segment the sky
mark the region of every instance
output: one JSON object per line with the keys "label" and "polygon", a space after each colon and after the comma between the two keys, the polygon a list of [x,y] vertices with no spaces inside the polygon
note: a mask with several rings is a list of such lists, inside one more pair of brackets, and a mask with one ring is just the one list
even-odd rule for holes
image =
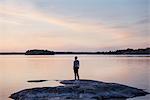
{"label": "sky", "polygon": [[103,51],[120,49],[131,48],[144,48],[150,46],[150,37],[149,33],[150,21],[150,0],[0,0],[0,52],[13,51],[25,51],[29,49],[45,49],[57,51]]}

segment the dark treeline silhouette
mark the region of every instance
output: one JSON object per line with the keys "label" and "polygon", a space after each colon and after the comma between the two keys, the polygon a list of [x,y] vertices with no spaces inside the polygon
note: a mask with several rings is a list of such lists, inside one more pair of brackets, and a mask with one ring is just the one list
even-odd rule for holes
{"label": "dark treeline silhouette", "polygon": [[46,50],[39,50],[35,49],[33,50],[29,50],[25,52],[25,55],[49,55],[62,54],[96,54],[96,52],[57,52]]}
{"label": "dark treeline silhouette", "polygon": [[86,54],[90,55],[91,53],[91,55],[96,54],[96,55],[100,54],[113,55],[150,55],[150,48],[140,49],[132,49],[128,48],[128,49],[121,50],[111,51],[102,52],[98,51],[99,52],[58,52],[46,50],[37,50],[39,49],[27,50],[27,51],[23,53],[24,52],[6,52],[0,53],[0,55],[53,55],[60,54],[58,55],[63,54]]}
{"label": "dark treeline silhouette", "polygon": [[102,52],[57,52],[45,50],[35,50],[37,49],[33,50],[29,50],[24,54],[29,55],[48,55],[63,54],[107,54],[118,55],[123,54],[121,55],[130,54],[135,54],[133,55],[138,54],[150,54],[150,48],[140,49],[133,49],[127,48],[129,49],[119,50],[114,51]]}
{"label": "dark treeline silhouette", "polygon": [[140,49],[133,49],[127,48],[129,49],[121,50],[112,51],[106,52],[102,52],[105,54],[150,54],[150,48]]}
{"label": "dark treeline silhouette", "polygon": [[25,55],[54,55],[56,53],[54,51],[44,50],[39,50],[35,49],[33,50],[29,50],[25,52]]}

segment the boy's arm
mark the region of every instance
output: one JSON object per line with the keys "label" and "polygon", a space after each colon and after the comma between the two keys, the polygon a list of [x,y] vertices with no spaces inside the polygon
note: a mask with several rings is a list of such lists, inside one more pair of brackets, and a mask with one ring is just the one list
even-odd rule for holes
{"label": "boy's arm", "polygon": [[75,65],[73,60],[73,62],[73,68]]}

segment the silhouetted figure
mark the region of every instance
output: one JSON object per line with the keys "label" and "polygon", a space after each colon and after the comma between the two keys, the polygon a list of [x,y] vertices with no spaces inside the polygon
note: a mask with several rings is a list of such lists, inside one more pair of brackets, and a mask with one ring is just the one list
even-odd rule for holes
{"label": "silhouetted figure", "polygon": [[79,76],[78,72],[79,66],[80,65],[79,60],[76,59],[79,57],[75,56],[75,59],[73,65],[74,73],[75,79],[76,81],[76,77],[77,77],[79,81]]}

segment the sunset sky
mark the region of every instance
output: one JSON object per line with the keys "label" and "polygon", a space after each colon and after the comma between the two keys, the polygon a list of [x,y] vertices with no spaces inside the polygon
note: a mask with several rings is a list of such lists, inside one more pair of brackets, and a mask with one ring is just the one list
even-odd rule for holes
{"label": "sunset sky", "polygon": [[29,49],[45,49],[59,51],[95,51],[112,50],[128,48],[144,48],[150,46],[149,41],[150,43],[150,36],[149,34],[150,30],[147,28],[150,27],[150,0],[0,0],[0,52],[8,51],[25,51]]}

